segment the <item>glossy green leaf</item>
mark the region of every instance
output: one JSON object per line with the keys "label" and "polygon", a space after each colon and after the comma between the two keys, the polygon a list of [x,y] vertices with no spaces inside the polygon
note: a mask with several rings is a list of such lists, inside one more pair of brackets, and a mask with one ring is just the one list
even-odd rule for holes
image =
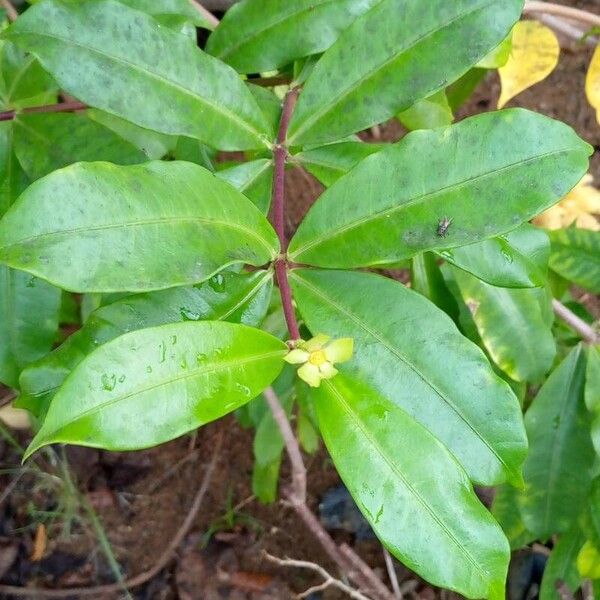
{"label": "glossy green leaf", "polygon": [[[116,133],[120,137],[127,141],[139,149],[150,159],[159,159],[163,157],[170,151],[174,150],[178,140],[177,136],[170,136],[140,127],[126,120],[106,112],[95,109],[89,109],[85,112],[89,118],[93,120]],[[192,141],[200,144],[196,139]]]}
{"label": "glossy green leaf", "polygon": [[398,120],[410,131],[422,129],[430,129],[438,127],[442,127],[450,125],[454,119],[453,113],[449,105],[445,90],[441,90],[427,98],[420,100],[406,110],[397,115]]}
{"label": "glossy green leaf", "polygon": [[349,171],[363,159],[385,148],[386,144],[369,144],[356,141],[340,142],[306,150],[293,156],[293,160],[296,161],[324,185],[328,187]]}
{"label": "glossy green leaf", "polygon": [[[399,142],[365,159],[328,189],[312,207],[290,244],[289,252],[293,261],[318,266],[343,268],[390,264],[427,250],[453,248],[480,241],[508,232],[557,201],[573,187],[586,172],[590,147],[564,124],[521,108],[474,116],[448,128],[412,132]],[[446,218],[451,224],[442,236],[438,225]]]}
{"label": "glossy green leaf", "polygon": [[381,396],[359,380],[340,374],[314,391],[317,414],[322,435],[339,473],[363,513],[384,545],[403,563],[433,584],[454,590],[470,598],[504,598],[504,584],[509,558],[508,544],[500,528],[476,497],[466,475],[454,458],[436,438],[394,403]]}
{"label": "glossy green leaf", "polygon": [[291,145],[303,145],[337,140],[349,134],[384,121],[443,88],[460,77],[502,41],[519,18],[523,4],[522,0],[455,0],[451,2],[444,0],[381,0],[377,5],[353,23],[319,61],[305,85],[289,128],[288,140]]}
{"label": "glossy green leaf", "polygon": [[148,291],[203,281],[227,265],[242,263],[262,265],[276,257],[278,245],[275,233],[265,218],[247,198],[205,169],[191,163],[154,161],[141,165],[122,167],[106,163],[79,163],[48,175],[28,188],[0,222],[0,260],[11,266],[42,277],[68,290],[82,292]]}
{"label": "glossy green leaf", "polygon": [[600,455],[600,353],[597,347],[591,345],[588,349],[588,357],[586,369],[586,378],[584,394],[586,406],[592,414],[591,425],[591,432],[593,444],[599,457]]}
{"label": "glossy green leaf", "polygon": [[29,9],[14,23],[4,36],[33,54],[56,79],[62,88],[85,103],[131,121],[140,126],[169,134],[179,134],[197,138],[225,151],[267,147],[273,133],[254,99],[234,70],[201,51],[191,40],[160,25],[155,19],[113,0],[89,0],[80,4],[62,0],[46,0]]}
{"label": "glossy green leaf", "polygon": [[282,368],[287,346],[269,334],[243,325],[212,321],[169,324],[127,333],[103,345],[83,360],[66,380],[52,402],[42,426],[27,450],[26,457],[44,445],[60,442],[116,450],[132,450],[156,445],[175,438],[232,411],[252,399],[273,381]]}
{"label": "glossy green leaf", "polygon": [[45,101],[51,102],[56,94],[58,87],[56,83],[33,56],[28,55],[10,41],[0,41],[0,98],[4,109],[16,109],[28,106],[34,106]]}
{"label": "glossy green leaf", "polygon": [[372,274],[353,272],[306,270],[293,270],[291,274],[291,282],[298,307],[312,334],[322,333],[335,337],[353,337],[355,354],[344,370],[358,375],[377,391],[395,403],[426,427],[454,453],[474,481],[489,485],[508,479],[516,483],[521,480],[521,466],[526,450],[526,441],[519,404],[508,385],[494,374],[482,351],[461,335],[450,318],[423,297],[395,281]]}
{"label": "glossy green leaf", "polygon": [[263,214],[267,214],[271,203],[271,199],[273,178],[273,161],[269,159],[264,158],[243,163],[217,172],[217,177],[227,181],[252,201]]}
{"label": "glossy green leaf", "polygon": [[63,113],[43,114],[19,115],[14,121],[14,144],[15,152],[23,168],[31,180],[36,180],[53,171],[79,161],[106,161],[124,165],[141,163],[147,161],[147,156],[141,151],[110,130],[83,115]]}
{"label": "glossy green leaf", "polygon": [[251,73],[275,70],[299,58],[325,51],[354,20],[379,1],[377,0],[294,0],[243,0],[230,8],[207,42],[207,51],[242,73]]}
{"label": "glossy green leaf", "polygon": [[319,434],[307,413],[300,407],[298,411],[297,420],[297,426],[296,433],[299,442],[303,450],[311,455],[319,449]]}
{"label": "glossy green leaf", "polygon": [[192,23],[197,26],[209,29],[213,28],[201,14],[199,11],[195,10],[189,0],[119,0],[120,3],[141,11],[156,17],[180,17]]}
{"label": "glossy green leaf", "polygon": [[550,248],[548,237],[544,231],[528,224],[524,224],[504,235],[476,243],[448,250],[439,251],[439,255],[449,262],[490,284],[498,287],[521,288],[543,286],[546,282],[546,278]]}
{"label": "glossy green leaf", "polygon": [[18,376],[23,367],[47,354],[51,349],[57,333],[61,298],[61,290],[31,275],[0,265],[0,382],[14,388],[18,388]]}
{"label": "glossy green leaf", "polygon": [[570,281],[595,293],[600,293],[600,232],[583,229],[573,228],[558,230],[549,232],[552,250],[550,258],[550,267],[561,276]]}
{"label": "glossy green leaf", "polygon": [[518,503],[518,490],[508,484],[504,484],[496,489],[492,507],[492,514],[498,522],[508,539],[511,550],[517,550],[534,541],[536,536],[527,530],[519,512]]}
{"label": "glossy green leaf", "polygon": [[581,580],[576,567],[576,561],[578,553],[585,542],[585,537],[578,527],[560,536],[558,541],[554,547],[545,568],[540,591],[540,600],[562,600],[563,596],[556,587],[557,583],[562,582],[573,595],[580,586]]}
{"label": "glossy green leaf", "polygon": [[584,386],[586,362],[585,354],[581,346],[575,347],[547,380],[525,415],[525,421],[530,448],[524,467],[525,489],[520,498],[521,513],[527,528],[541,538],[546,538],[556,533],[566,533],[582,511],[583,503],[588,496],[592,480],[592,470],[595,454],[590,437],[589,418],[584,401]]}
{"label": "glossy green leaf", "polygon": [[272,276],[270,272],[258,271],[251,274],[219,273],[206,282],[193,287],[182,287],[128,296],[100,308],[91,313],[82,328],[67,338],[64,343],[47,356],[29,366],[21,373],[20,384],[22,392],[17,402],[20,407],[26,408],[38,416],[44,414],[51,399],[65,379],[82,360],[99,346],[130,331],[184,321],[223,320],[254,326],[258,326],[264,317],[269,303],[272,285]]}
{"label": "glossy green leaf", "polygon": [[496,364],[513,380],[539,382],[552,366],[556,351],[556,346],[552,335],[551,322],[547,321],[544,304],[548,304],[549,300],[545,289],[512,289],[493,286],[486,283],[464,271],[454,268],[453,273],[464,302],[469,309],[485,348]]}

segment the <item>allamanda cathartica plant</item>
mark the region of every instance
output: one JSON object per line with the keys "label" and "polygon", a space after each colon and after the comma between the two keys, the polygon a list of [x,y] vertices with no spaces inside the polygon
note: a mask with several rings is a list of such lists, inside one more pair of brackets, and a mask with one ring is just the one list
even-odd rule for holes
{"label": "allamanda cathartica plant", "polygon": [[[472,598],[502,598],[511,548],[559,534],[543,589],[546,598],[557,598],[554,582],[561,578],[574,590],[583,578],[593,578],[600,540],[600,486],[591,431],[599,448],[600,361],[587,325],[576,325],[590,347],[553,322],[553,307],[574,324],[563,304],[569,280],[600,292],[599,234],[569,229],[548,235],[528,222],[564,197],[586,175],[591,148],[565,124],[526,110],[512,109],[482,114],[451,125],[453,112],[485,68],[499,67],[523,7],[523,0],[244,0],[232,8],[199,49],[195,26],[211,28],[185,0],[39,0],[1,33],[0,96],[4,106],[0,131],[0,313],[0,380],[20,392],[17,403],[37,416],[39,428],[26,456],[48,444],[63,443],[123,451],[159,445],[234,411],[274,439],[255,398],[273,384],[288,411],[299,400],[298,433],[313,448],[316,425],[340,475],[382,543],[397,558],[427,580]],[[327,186],[290,239],[286,236],[285,165],[305,167]],[[393,144],[364,144],[355,133],[397,116],[412,132]],[[257,451],[256,487],[265,499],[273,498],[282,444],[266,459]],[[59,321],[68,318],[74,293],[83,294],[81,327],[51,352]],[[492,516],[475,494],[472,485],[500,486]],[[243,151],[246,162],[215,165],[215,151]],[[411,271],[410,286],[384,275],[396,267]],[[59,90],[71,96],[57,105]]]}

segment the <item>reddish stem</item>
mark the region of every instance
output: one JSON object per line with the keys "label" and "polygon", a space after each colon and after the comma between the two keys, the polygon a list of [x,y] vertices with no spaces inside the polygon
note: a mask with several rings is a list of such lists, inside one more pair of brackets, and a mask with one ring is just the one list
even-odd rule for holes
{"label": "reddish stem", "polygon": [[[284,102],[277,138],[277,142],[273,150],[274,160],[274,169],[272,199],[272,218],[275,230],[279,239],[282,253],[287,252],[287,239],[285,233],[285,166],[288,155],[288,151],[284,144],[289,124],[299,92],[299,88],[294,88],[287,93]],[[286,259],[282,256],[276,260],[275,271],[280,293],[285,317],[290,335],[293,340],[301,339],[292,300],[292,296],[287,275],[287,266]]]}
{"label": "reddish stem", "polygon": [[[87,104],[77,101],[69,101],[55,104],[32,107],[25,108],[19,111],[22,114],[47,113],[74,111],[84,110],[88,108]],[[0,121],[6,121],[14,119],[17,114],[16,110],[5,111],[0,113]]]}

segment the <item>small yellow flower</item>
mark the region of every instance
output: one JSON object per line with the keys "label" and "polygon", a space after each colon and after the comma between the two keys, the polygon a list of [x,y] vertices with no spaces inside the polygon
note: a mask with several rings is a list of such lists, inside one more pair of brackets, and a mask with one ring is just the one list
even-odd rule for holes
{"label": "small yellow flower", "polygon": [[298,369],[298,376],[312,387],[319,387],[322,379],[332,379],[338,372],[333,365],[337,363],[345,362],[351,359],[353,351],[353,338],[341,338],[330,342],[330,337],[323,334],[319,334],[310,340],[301,342],[283,358],[289,364],[299,364],[303,365]]}
{"label": "small yellow flower", "polygon": [[596,217],[600,212],[600,191],[593,186],[593,175],[587,174],[575,188],[557,204],[533,219],[535,225],[551,230],[570,227],[574,222],[576,227],[596,231],[600,231],[600,224]]}

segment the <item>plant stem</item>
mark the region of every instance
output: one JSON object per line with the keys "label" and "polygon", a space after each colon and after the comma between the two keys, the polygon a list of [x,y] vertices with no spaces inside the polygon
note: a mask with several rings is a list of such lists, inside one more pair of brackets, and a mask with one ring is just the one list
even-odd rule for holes
{"label": "plant stem", "polygon": [[19,111],[13,110],[2,112],[0,114],[0,122],[14,119],[18,114],[50,113],[85,110],[89,107],[85,104],[78,101],[69,101],[55,104],[32,107],[25,108]]}
{"label": "plant stem", "polygon": [[591,326],[576,315],[560,302],[553,298],[552,303],[554,313],[579,335],[584,341],[590,344],[596,344],[600,343],[600,337]]}
{"label": "plant stem", "polygon": [[291,339],[296,340],[300,339],[299,329],[293,305],[292,296],[287,274],[287,263],[284,256],[287,249],[287,241],[285,233],[285,166],[288,156],[288,151],[284,144],[290,120],[299,92],[299,88],[294,88],[285,95],[276,144],[273,149],[274,163],[274,169],[272,199],[272,216],[274,228],[279,238],[282,255],[275,261],[275,271],[282,302],[284,314]]}
{"label": "plant stem", "polygon": [[538,13],[554,15],[567,19],[580,22],[593,27],[600,27],[600,16],[587,11],[558,4],[542,1],[528,0],[525,4],[523,12],[525,14]]}
{"label": "plant stem", "polygon": [[8,19],[12,22],[14,22],[18,17],[18,13],[17,11],[10,1],[11,0],[1,0],[2,5],[6,11]]}
{"label": "plant stem", "polygon": [[216,17],[209,11],[197,0],[189,0],[192,5],[200,14],[211,26],[216,27],[219,25],[219,19]]}

